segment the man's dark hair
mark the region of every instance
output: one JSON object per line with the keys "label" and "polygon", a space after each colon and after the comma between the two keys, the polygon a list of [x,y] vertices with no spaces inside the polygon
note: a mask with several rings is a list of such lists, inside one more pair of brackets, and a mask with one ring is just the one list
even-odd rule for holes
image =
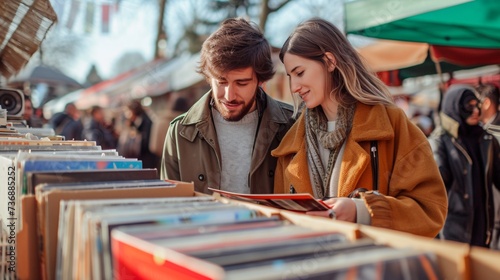
{"label": "man's dark hair", "polygon": [[481,102],[484,98],[489,98],[497,108],[500,102],[500,96],[499,89],[495,84],[491,83],[485,83],[487,84],[482,84],[477,87],[476,90],[478,91],[480,98]]}
{"label": "man's dark hair", "polygon": [[132,100],[127,104],[127,108],[136,116],[139,116],[143,114],[144,113],[144,109],[141,104],[140,101],[136,100]]}
{"label": "man's dark hair", "polygon": [[72,109],[77,107],[73,104],[75,103],[67,103],[65,106],[64,111],[67,112]]}
{"label": "man's dark hair", "polygon": [[257,76],[258,82],[264,82],[271,79],[275,73],[271,55],[271,47],[263,34],[255,24],[241,18],[234,18],[223,21],[220,27],[212,34],[208,38],[203,44],[198,72],[205,76],[207,80],[212,77],[217,78],[222,76],[226,72],[238,69],[252,67]]}

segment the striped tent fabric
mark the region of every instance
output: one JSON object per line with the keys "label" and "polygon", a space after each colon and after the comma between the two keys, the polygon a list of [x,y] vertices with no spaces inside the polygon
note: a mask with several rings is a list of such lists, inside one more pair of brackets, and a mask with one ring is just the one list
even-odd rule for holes
{"label": "striped tent fabric", "polygon": [[39,48],[46,35],[49,30],[57,21],[57,16],[49,0],[10,0],[8,1],[0,1],[0,76],[6,79],[14,75],[21,70],[31,57]]}

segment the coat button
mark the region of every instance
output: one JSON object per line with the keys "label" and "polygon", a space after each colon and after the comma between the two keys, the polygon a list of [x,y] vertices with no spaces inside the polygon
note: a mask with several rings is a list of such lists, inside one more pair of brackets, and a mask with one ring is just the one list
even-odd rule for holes
{"label": "coat button", "polygon": [[274,171],[273,170],[269,170],[268,175],[269,177],[273,177],[274,175]]}
{"label": "coat button", "polygon": [[203,174],[199,174],[198,177],[199,181],[204,181],[205,180],[205,176]]}
{"label": "coat button", "polygon": [[464,176],[465,175],[467,174],[467,170],[465,168],[463,171]]}
{"label": "coat button", "polygon": [[468,199],[469,197],[469,195],[468,194],[464,194],[464,199]]}

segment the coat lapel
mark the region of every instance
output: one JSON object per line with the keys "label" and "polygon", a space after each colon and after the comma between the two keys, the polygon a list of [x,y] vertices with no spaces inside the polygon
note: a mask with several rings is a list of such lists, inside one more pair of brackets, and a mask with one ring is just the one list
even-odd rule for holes
{"label": "coat lapel", "polygon": [[[370,189],[372,184],[371,180],[371,176],[362,176],[369,173],[365,172],[371,166],[371,158],[369,153],[370,147],[370,141],[374,141],[388,140],[394,138],[394,132],[391,123],[384,105],[378,105],[372,106],[363,104],[358,102],[353,122],[352,130],[347,140],[343,158],[343,163],[340,171],[339,186],[339,196],[347,196],[358,187],[362,187]],[[379,146],[379,154],[380,152],[380,145]]]}
{"label": "coat lapel", "polygon": [[339,180],[338,196],[343,197],[348,196],[356,187],[361,178],[361,176],[368,167],[370,163],[370,156],[366,150],[358,143],[353,140],[352,137],[348,137],[346,144],[346,148],[344,151],[340,173]]}
{"label": "coat lapel", "polygon": [[211,147],[215,150],[217,155],[220,155],[220,151],[219,147],[217,143],[217,138],[214,126],[211,124],[210,107],[209,103],[211,99],[212,91],[210,91],[201,98],[193,106],[187,113],[181,122],[182,126],[180,133],[180,135],[189,141],[194,142],[195,138],[198,137],[198,133],[204,138]]}
{"label": "coat lapel", "polygon": [[270,147],[279,129],[281,123],[287,123],[287,120],[284,114],[279,115],[282,111],[276,101],[275,101],[268,97],[265,93],[261,91],[261,97],[267,99],[260,102],[267,107],[262,108],[262,119],[259,121],[260,125],[255,139],[253,155],[252,156],[253,170],[251,170],[251,173],[261,165],[263,161],[267,158]]}

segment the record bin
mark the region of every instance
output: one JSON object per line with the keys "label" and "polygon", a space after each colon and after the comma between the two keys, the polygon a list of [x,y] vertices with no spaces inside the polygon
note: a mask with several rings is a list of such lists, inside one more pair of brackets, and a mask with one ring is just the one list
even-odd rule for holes
{"label": "record bin", "polygon": [[[239,204],[258,210],[268,216],[277,216],[283,220],[289,221],[293,224],[321,230],[330,229],[344,234],[354,241],[368,239],[397,248],[410,248],[433,253],[437,258],[437,265],[442,279],[500,279],[500,252],[472,247],[462,243],[426,238],[391,230],[378,228],[339,221],[333,221],[327,218],[307,216],[299,213],[292,212],[225,198],[215,195],[220,200],[226,203]],[[169,257],[165,258],[161,253],[157,253],[149,256],[143,255],[144,261],[152,256],[151,263],[158,266],[165,266],[166,269],[177,273],[178,279],[224,279],[224,273],[211,263],[185,255],[173,253],[175,262],[170,262]],[[134,248],[140,250],[135,253],[143,252],[140,245]],[[179,261],[187,265],[178,267]]]}
{"label": "record bin", "polygon": [[[410,234],[384,229],[331,220],[325,218],[308,216],[302,214],[225,198],[218,196],[213,196],[224,203],[239,205],[258,210],[265,216],[275,216],[294,224],[312,228],[325,229],[331,229],[342,233],[352,240],[368,238],[393,247],[408,247],[433,252],[437,257],[437,263],[443,279],[500,279],[500,252],[479,248],[471,247],[466,244],[448,241],[443,241],[421,237]],[[23,229],[17,236],[18,252],[18,279],[41,279],[36,269],[40,261],[37,252],[37,240],[35,232],[35,221],[37,206],[35,197],[25,196],[22,201],[23,213]],[[180,196],[206,196],[203,194],[195,192],[192,183],[181,183],[185,186],[180,193],[174,194]],[[179,270],[179,277],[183,278],[190,269],[186,267]],[[204,261],[199,260],[199,266],[207,265]],[[161,259],[156,259],[157,263],[161,263]]]}

